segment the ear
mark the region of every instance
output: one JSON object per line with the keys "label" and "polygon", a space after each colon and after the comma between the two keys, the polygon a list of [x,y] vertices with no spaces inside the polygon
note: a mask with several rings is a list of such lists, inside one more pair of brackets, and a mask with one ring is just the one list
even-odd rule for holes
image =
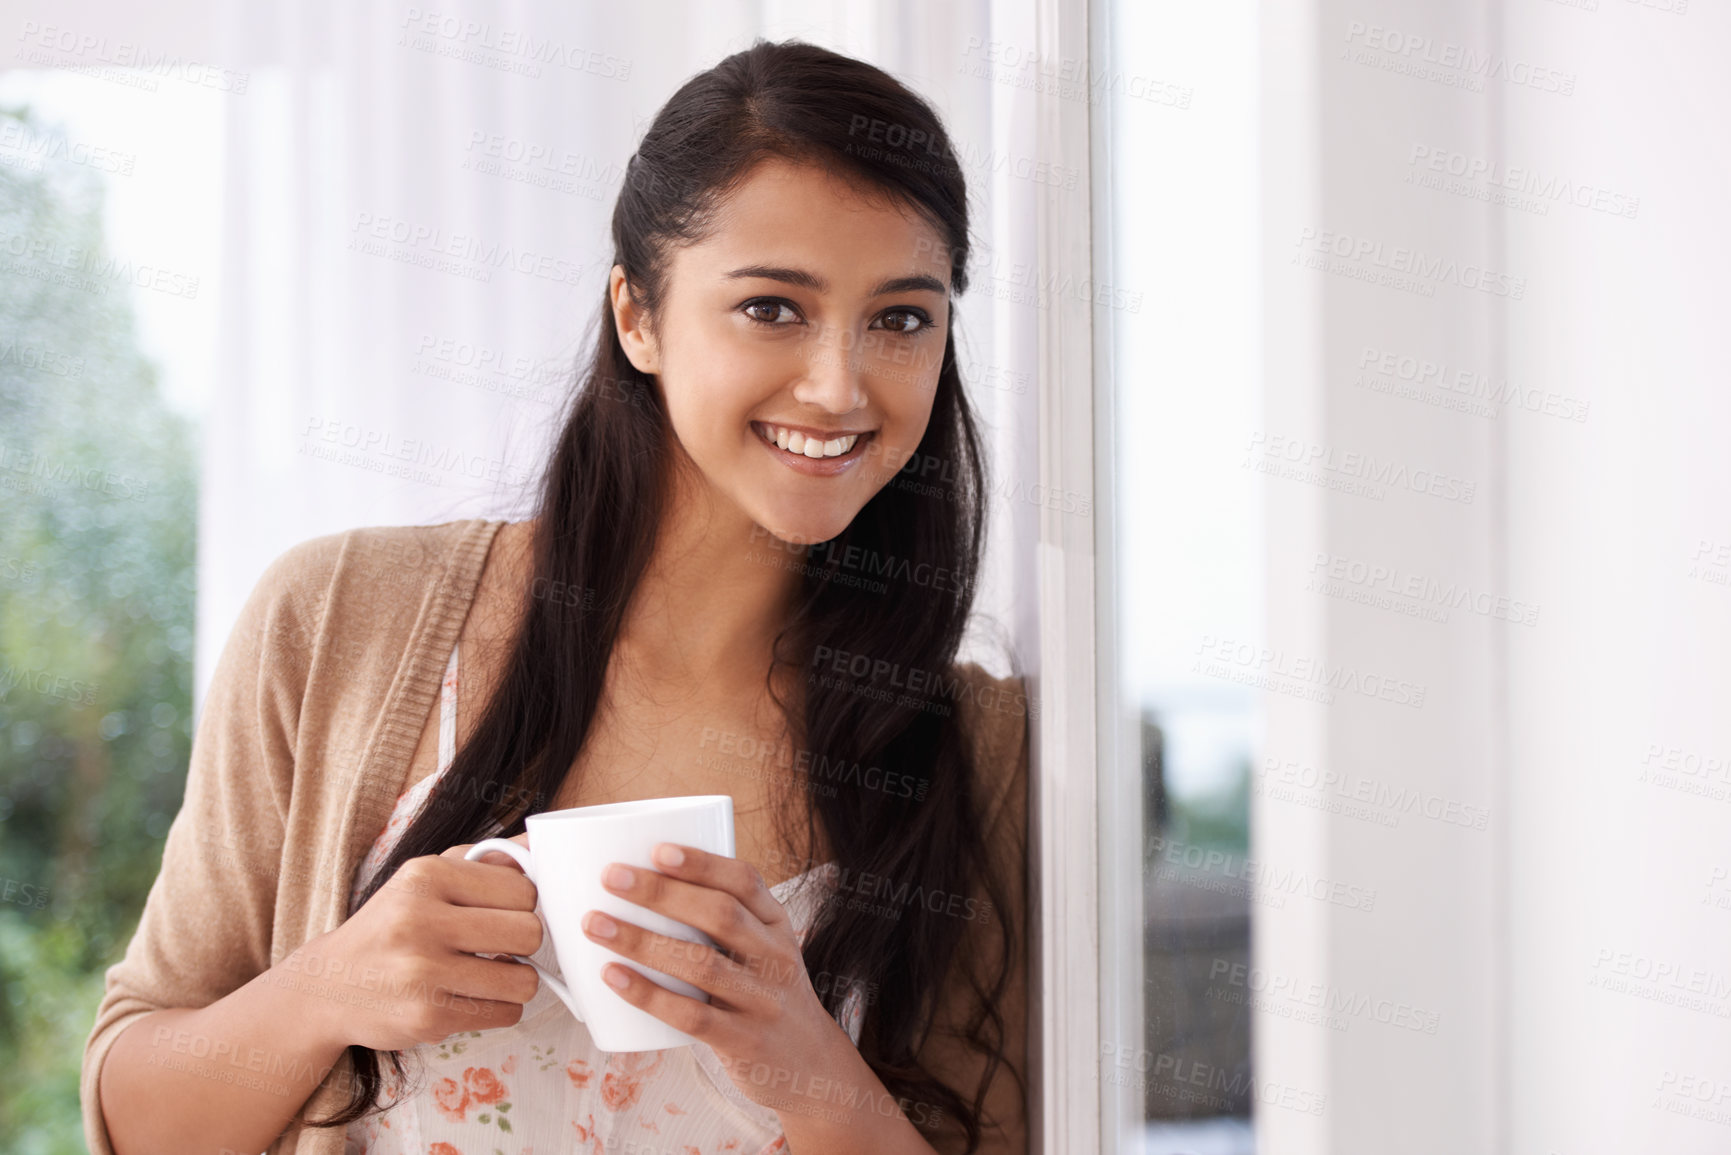
{"label": "ear", "polygon": [[632,299],[623,266],[614,264],[610,273],[609,296],[617,332],[626,356],[641,373],[652,374],[659,371],[659,350],[653,334],[648,331],[646,315]]}

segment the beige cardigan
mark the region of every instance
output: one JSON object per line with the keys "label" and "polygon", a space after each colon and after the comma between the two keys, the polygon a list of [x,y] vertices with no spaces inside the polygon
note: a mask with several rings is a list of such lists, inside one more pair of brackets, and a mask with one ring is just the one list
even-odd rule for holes
{"label": "beige cardigan", "polygon": [[[168,831],[160,869],[124,958],[110,969],[83,1060],[81,1087],[86,1141],[92,1155],[114,1155],[96,1095],[99,1068],[118,1035],[141,1015],[164,1008],[207,1006],[283,960],[292,950],[343,922],[355,869],[385,824],[402,789],[451,651],[469,611],[498,521],[474,519],[429,526],[359,528],[302,542],[272,561],[247,600],[221,654],[197,725],[183,805]],[[966,687],[957,712],[974,737],[989,825],[1014,893],[1026,894],[1026,720],[1019,680],[996,679],[971,664],[958,670]],[[296,1121],[271,1145],[271,1155],[342,1155],[343,1128],[304,1128]],[[346,1077],[353,1068],[345,1052],[298,1116],[326,1117],[347,1100]],[[1001,1076],[991,1098],[1019,1114],[1019,1098],[1004,1098]],[[956,1050],[952,1065],[976,1071]],[[1019,988],[1011,1024],[1022,1022]],[[1017,1047],[1015,1065],[1026,1073],[1025,1054]]]}

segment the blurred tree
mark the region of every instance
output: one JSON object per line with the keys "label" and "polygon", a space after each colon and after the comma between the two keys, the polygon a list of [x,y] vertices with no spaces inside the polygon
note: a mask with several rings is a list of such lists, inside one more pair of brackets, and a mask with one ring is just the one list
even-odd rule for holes
{"label": "blurred tree", "polygon": [[[190,750],[197,485],[194,429],[162,401],[155,369],[137,348],[130,280],[106,251],[103,229],[104,176],[66,160],[17,152],[0,163],[0,1071],[0,1129],[9,1152],[83,1152],[77,1093],[82,1051],[101,994],[104,970],[122,954],[160,862],[162,839],[180,803]],[[33,140],[59,133],[27,108],[0,110],[0,125]]]}

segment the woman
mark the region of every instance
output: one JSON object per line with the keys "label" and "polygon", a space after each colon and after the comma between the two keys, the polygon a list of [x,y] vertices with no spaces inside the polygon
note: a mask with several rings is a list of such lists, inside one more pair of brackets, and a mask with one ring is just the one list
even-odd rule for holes
{"label": "woman", "polygon": [[[982,482],[977,437],[955,361],[949,295],[965,289],[965,186],[935,113],[881,70],[809,45],[759,43],[687,82],[659,114],[629,166],[612,222],[615,255],[597,340],[528,521],[356,530],[300,544],[271,565],[243,611],[217,671],[161,871],[125,960],[112,969],[85,1060],[86,1133],[93,1151],[366,1151],[382,1153],[1025,1150],[1025,1019],[1020,931],[1025,864],[1026,715],[1013,683],[955,663],[980,558]],[[530,882],[501,855],[462,860],[480,837],[522,834],[528,813],[611,801],[708,792],[736,798],[737,859],[672,846],[659,871],[623,870],[611,889],[709,933],[719,949],[697,949],[594,914],[584,924],[592,939],[707,991],[706,1006],[612,964],[604,974],[624,998],[700,1040],[662,1053],[604,1054],[515,953],[555,966]]]}

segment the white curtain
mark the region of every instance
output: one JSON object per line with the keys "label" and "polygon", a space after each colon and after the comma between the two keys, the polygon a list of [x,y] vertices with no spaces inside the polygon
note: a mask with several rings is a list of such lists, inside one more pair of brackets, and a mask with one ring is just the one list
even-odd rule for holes
{"label": "white curtain", "polygon": [[418,5],[366,2],[222,4],[211,11],[213,56],[250,77],[246,94],[229,102],[224,229],[224,310],[217,389],[205,431],[198,653],[199,694],[243,598],[269,560],[299,540],[353,526],[527,515],[525,486],[546,450],[554,414],[602,297],[611,249],[607,226],[623,168],[648,121],[683,80],[758,38],[802,38],[879,64],[933,102],[952,133],[967,169],[982,270],[958,311],[965,376],[987,425],[997,485],[979,643],[969,650],[1000,670],[1032,664],[1032,544],[1037,520],[1031,306],[992,294],[1032,257],[1031,168],[1013,158],[1033,155],[1027,91],[970,74],[986,43],[1031,20],[1029,4],[673,3],[485,3]]}

